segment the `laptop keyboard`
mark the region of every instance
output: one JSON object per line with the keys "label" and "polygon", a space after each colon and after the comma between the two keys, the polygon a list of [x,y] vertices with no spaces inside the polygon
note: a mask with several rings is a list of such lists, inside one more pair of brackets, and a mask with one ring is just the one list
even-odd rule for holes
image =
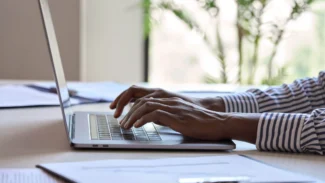
{"label": "laptop keyboard", "polygon": [[93,140],[120,140],[143,141],[161,141],[161,138],[155,127],[152,123],[149,123],[139,128],[132,128],[127,130],[120,127],[119,123],[116,119],[109,115],[90,115],[90,125],[91,131],[90,129],[92,141]]}

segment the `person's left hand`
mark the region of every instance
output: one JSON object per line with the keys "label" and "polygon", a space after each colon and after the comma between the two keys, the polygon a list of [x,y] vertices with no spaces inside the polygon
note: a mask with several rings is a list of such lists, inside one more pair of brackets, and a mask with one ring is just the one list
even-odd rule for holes
{"label": "person's left hand", "polygon": [[141,127],[147,123],[152,122],[162,125],[167,126],[176,131],[177,131],[186,136],[198,139],[207,140],[215,140],[228,139],[230,138],[226,124],[229,117],[226,113],[220,113],[206,109],[176,97],[172,98],[145,98],[140,100],[136,102],[129,112],[120,123],[122,127],[128,129],[132,127]]}

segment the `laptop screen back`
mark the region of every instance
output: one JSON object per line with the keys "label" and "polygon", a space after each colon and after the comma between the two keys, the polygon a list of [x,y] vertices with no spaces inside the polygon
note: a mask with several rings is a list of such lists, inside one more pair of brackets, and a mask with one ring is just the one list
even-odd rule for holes
{"label": "laptop screen back", "polygon": [[62,63],[58,45],[52,19],[48,2],[48,0],[39,0],[40,7],[42,15],[43,23],[47,40],[49,51],[51,58],[53,66],[56,82],[57,89],[63,116],[65,123],[66,129],[69,136],[69,138],[71,134],[69,133],[71,128],[72,122],[71,118],[73,113],[72,109],[71,108],[70,98],[66,82],[64,71],[62,65]]}

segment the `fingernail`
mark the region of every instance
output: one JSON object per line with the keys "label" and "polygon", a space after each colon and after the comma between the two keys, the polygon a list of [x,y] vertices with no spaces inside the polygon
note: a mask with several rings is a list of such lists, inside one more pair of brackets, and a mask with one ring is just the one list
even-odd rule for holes
{"label": "fingernail", "polygon": [[137,121],[134,125],[134,127],[138,128],[140,124],[140,121]]}
{"label": "fingernail", "polygon": [[128,124],[128,121],[123,124],[124,128],[127,128]]}
{"label": "fingernail", "polygon": [[124,116],[121,121],[120,124],[123,124],[126,119],[126,116]]}

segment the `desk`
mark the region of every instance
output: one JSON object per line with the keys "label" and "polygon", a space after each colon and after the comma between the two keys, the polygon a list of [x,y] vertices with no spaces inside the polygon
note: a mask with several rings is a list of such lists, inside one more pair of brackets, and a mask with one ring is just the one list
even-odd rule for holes
{"label": "desk", "polygon": [[[64,129],[61,112],[59,107],[46,107],[44,108],[32,108],[10,109],[0,110],[0,168],[31,168],[40,163],[84,161],[91,160],[114,159],[132,159],[155,158],[190,156],[203,156],[223,154],[243,154],[272,165],[281,168],[310,175],[325,181],[325,156],[281,153],[258,152],[254,145],[237,141],[235,141],[237,148],[234,152],[205,152],[159,151],[107,150],[74,150],[70,148]],[[79,110],[97,111],[101,111],[105,112],[109,111],[108,103],[107,104],[83,105]]]}

